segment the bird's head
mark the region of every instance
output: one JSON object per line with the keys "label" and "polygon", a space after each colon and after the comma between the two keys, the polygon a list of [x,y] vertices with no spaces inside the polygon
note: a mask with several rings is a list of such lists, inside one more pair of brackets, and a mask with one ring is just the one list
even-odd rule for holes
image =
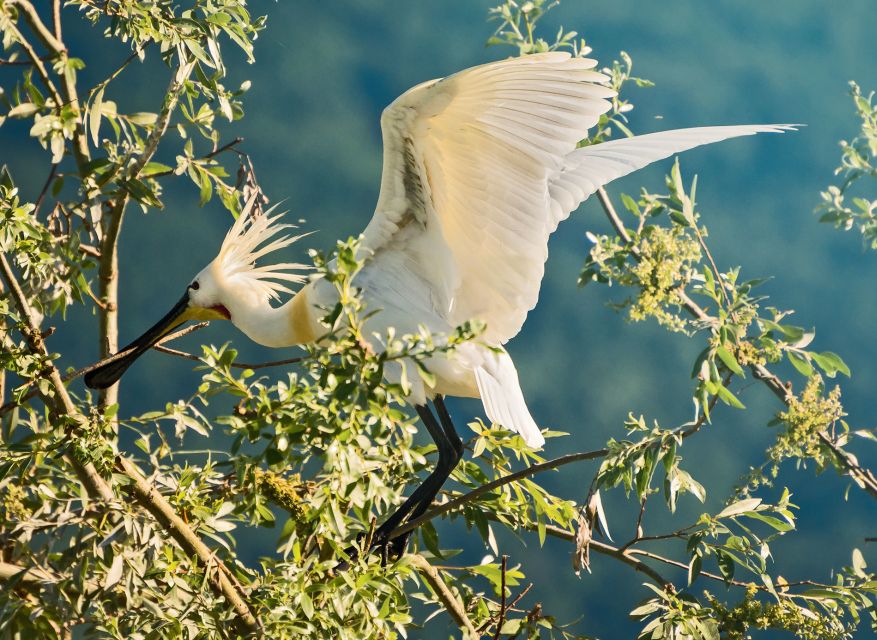
{"label": "bird's head", "polygon": [[183,295],[165,316],[138,338],[85,376],[86,386],[99,389],[106,388],[115,383],[136,359],[174,329],[191,320],[231,320],[234,324],[236,315],[242,315],[253,309],[263,308],[279,298],[281,293],[295,293],[282,283],[301,284],[306,278],[301,272],[308,267],[297,263],[282,263],[256,267],[256,261],[270,253],[289,246],[304,235],[278,235],[282,231],[293,229],[293,225],[278,223],[283,214],[274,213],[274,208],[254,217],[252,211],[255,199],[251,199],[227,234],[217,256],[189,282]]}

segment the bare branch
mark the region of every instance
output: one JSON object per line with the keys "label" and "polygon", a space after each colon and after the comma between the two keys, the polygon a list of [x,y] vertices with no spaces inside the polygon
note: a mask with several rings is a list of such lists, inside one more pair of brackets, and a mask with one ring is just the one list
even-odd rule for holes
{"label": "bare branch", "polygon": [[63,104],[63,99],[57,88],[53,82],[41,58],[31,44],[24,36],[15,24],[10,21],[6,27],[14,36],[16,41],[30,60],[37,72],[37,74],[48,91],[54,103],[56,110],[59,114]]}
{"label": "bare branch", "polygon": [[[661,587],[672,583],[664,578],[663,576],[648,565],[633,556],[631,550],[623,551],[613,546],[594,540],[590,541],[590,548],[598,553],[612,557],[632,567],[637,571],[646,575]],[[546,525],[545,530],[548,535],[572,542],[575,542],[575,532],[566,530],[553,525]]]}
{"label": "bare branch", "polygon": [[32,213],[33,218],[37,216],[50,186],[57,172],[58,164],[60,163],[53,163],[49,174],[35,202],[34,209]]}
{"label": "bare branch", "polygon": [[43,45],[53,54],[58,55],[66,51],[62,42],[47,27],[43,22],[33,5],[27,0],[10,0],[10,4],[18,8],[24,20]]}
{"label": "bare branch", "polygon": [[603,449],[565,455],[527,468],[489,482],[467,493],[435,507],[422,515],[406,523],[395,530],[391,537],[397,537],[415,529],[425,522],[456,509],[461,506],[473,501],[486,493],[505,485],[551,469],[575,462],[600,458],[608,454],[608,449]]}
{"label": "bare branch", "polygon": [[442,578],[438,570],[434,567],[422,556],[418,554],[407,556],[413,566],[417,568],[423,578],[429,585],[463,633],[466,640],[476,640],[479,635],[467,614],[463,604],[459,599],[450,589]]}
{"label": "bare branch", "polygon": [[[298,363],[305,359],[302,356],[289,359],[259,363],[251,363],[233,362],[230,367],[243,370],[249,369],[256,370],[264,368],[274,367]],[[156,351],[198,362],[203,362],[202,358],[190,353],[162,346],[158,344],[153,347]]]}

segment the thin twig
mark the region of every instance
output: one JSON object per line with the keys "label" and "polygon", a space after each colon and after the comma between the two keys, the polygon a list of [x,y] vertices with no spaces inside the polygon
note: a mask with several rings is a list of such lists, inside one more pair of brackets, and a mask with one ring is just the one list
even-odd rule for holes
{"label": "thin twig", "polygon": [[444,514],[472,501],[481,496],[507,484],[523,479],[536,474],[575,462],[600,458],[608,454],[608,449],[602,449],[565,455],[521,470],[494,480],[478,487],[467,493],[437,506],[418,517],[402,525],[392,532],[391,538],[395,538],[415,529],[425,522]]}
{"label": "thin twig", "polygon": [[[648,565],[631,555],[631,551],[623,551],[611,545],[594,540],[590,541],[590,548],[597,552],[614,558],[628,565],[652,579],[658,586],[664,586],[672,583],[664,578],[661,574]],[[554,525],[545,525],[546,534],[555,537],[575,543],[575,532],[563,529]]]}
{"label": "thin twig", "polygon": [[195,66],[195,62],[188,62],[182,64],[176,69],[166,92],[165,102],[160,112],[153,128],[144,145],[143,151],[134,162],[128,173],[128,179],[137,178],[144,167],[152,158],[168,127],[172,115],[176,107],[183,89]]}
{"label": "thin twig", "polygon": [[66,50],[63,44],[45,25],[33,5],[27,0],[9,0],[10,4],[18,8],[21,15],[32,31],[46,48],[57,56]]}
{"label": "thin twig", "polygon": [[[230,366],[237,369],[250,369],[255,370],[260,369],[298,363],[305,359],[302,356],[289,359],[259,363],[249,363],[233,362]],[[198,362],[203,362],[202,358],[190,353],[162,346],[156,345],[155,350],[166,354],[175,356]]]}
{"label": "thin twig", "polygon": [[[99,312],[100,353],[104,358],[118,350],[118,240],[126,206],[129,199],[129,193],[126,189],[123,194],[118,196],[109,214],[109,222],[101,246],[101,255],[99,267],[99,296],[104,306]],[[166,131],[185,84],[194,67],[194,63],[190,62],[182,64],[175,70],[167,89],[165,100],[155,124],[143,146],[143,150],[128,169],[125,180],[135,180],[155,153]],[[117,403],[119,384],[115,383],[99,393],[100,405],[103,408]]]}
{"label": "thin twig", "polygon": [[61,0],[52,0],[53,12],[53,34],[58,41],[62,41],[61,12]]}
{"label": "thin twig", "polygon": [[[0,66],[32,66],[33,62],[30,60],[13,60],[2,58],[0,58]],[[49,57],[43,57],[42,60],[47,60],[52,59]]]}
{"label": "thin twig", "polygon": [[135,58],[139,58],[142,53],[150,46],[151,42],[149,42],[137,49],[128,56],[109,76],[89,90],[89,97],[93,96],[98,91],[106,86],[120,75],[130,64]]}
{"label": "thin twig", "polygon": [[[877,476],[869,469],[861,466],[852,454],[847,452],[835,442],[827,432],[819,432],[819,439],[832,453],[837,463],[853,481],[875,499],[877,499]],[[749,366],[754,378],[761,382],[784,404],[788,406],[793,396],[791,390],[772,372],[763,364],[754,364]],[[632,241],[605,190],[602,186],[597,192],[601,204],[607,217],[619,236],[629,245]],[[698,320],[712,324],[715,320],[690,298],[684,290],[679,289],[676,293],[686,310]],[[634,257],[638,259],[639,253],[634,246],[633,251]]]}
{"label": "thin twig", "polygon": [[35,202],[34,209],[31,215],[35,218],[38,214],[50,186],[56,174],[59,164],[60,163],[53,163],[49,174]]}
{"label": "thin twig", "polygon": [[56,111],[60,114],[63,103],[63,99],[57,88],[54,84],[43,62],[43,58],[37,54],[37,52],[14,23],[10,21],[5,28],[12,33],[16,41],[23,49],[37,71],[37,74],[48,91],[54,103]]}
{"label": "thin twig", "polygon": [[[226,151],[233,150],[233,148],[243,142],[245,138],[238,137],[233,140],[210,152],[198,158],[202,160],[210,159]],[[167,176],[173,174],[175,170],[171,169],[150,174],[149,178],[158,178]]]}
{"label": "thin twig", "polygon": [[[760,591],[769,592],[770,590],[765,586],[752,582],[748,582],[732,579],[727,581],[723,576],[710,572],[701,570],[698,575],[703,576],[709,579],[731,585],[746,588],[754,588]],[[672,566],[688,571],[688,564],[649,551],[638,549],[630,549],[627,553],[644,557]],[[807,586],[830,589],[836,586],[803,579],[802,581],[786,582],[783,587]]]}
{"label": "thin twig", "polygon": [[[74,106],[75,122],[75,131],[72,149],[80,174],[84,179],[87,165],[90,160],[90,153],[79,106],[75,80],[72,74],[60,73],[61,85],[64,92],[63,100],[54,92],[53,97],[57,98],[56,108],[60,114],[63,105],[68,104]],[[24,20],[43,45],[60,59],[61,66],[66,67],[68,56],[67,48],[61,39],[60,9],[58,9],[57,19],[54,33],[45,25],[34,7],[29,0],[11,0],[12,4],[19,8]],[[34,60],[34,64],[38,69],[43,63],[38,60]]]}
{"label": "thin twig", "polygon": [[[402,525],[392,533],[391,539],[415,529],[425,522],[456,509],[497,488],[525,478],[575,462],[605,457],[610,451],[605,448],[596,450],[569,454],[529,467],[499,478],[478,487],[445,503],[438,505],[421,516]],[[696,433],[706,421],[706,415],[703,413],[693,422],[681,426],[674,432],[684,439]],[[714,407],[718,400],[718,396],[711,398],[710,408]]]}
{"label": "thin twig", "polygon": [[[506,611],[520,611],[514,608],[520,602],[533,587],[535,583],[530,583],[506,606]],[[483,634],[488,628],[494,624],[496,617],[492,614],[477,630],[479,634]],[[465,567],[447,567],[448,570],[459,569],[465,569]]]}
{"label": "thin twig", "polygon": [[496,628],[493,638],[495,640],[499,640],[501,629],[503,625],[507,609],[506,608],[506,580],[507,562],[508,556],[503,553],[501,560],[501,597],[500,606]]}

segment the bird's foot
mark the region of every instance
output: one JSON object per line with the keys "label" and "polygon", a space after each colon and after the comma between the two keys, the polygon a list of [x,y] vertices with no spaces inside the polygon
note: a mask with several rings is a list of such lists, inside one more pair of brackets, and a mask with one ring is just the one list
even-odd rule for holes
{"label": "bird's foot", "polygon": [[[382,566],[391,560],[396,560],[404,554],[412,531],[390,538],[395,528],[388,528],[380,527],[373,533],[367,553],[377,552],[381,559]],[[337,568],[341,570],[346,570],[359,558],[361,549],[367,534],[362,533],[357,536],[357,544],[348,548],[345,552],[349,559],[340,563]]]}

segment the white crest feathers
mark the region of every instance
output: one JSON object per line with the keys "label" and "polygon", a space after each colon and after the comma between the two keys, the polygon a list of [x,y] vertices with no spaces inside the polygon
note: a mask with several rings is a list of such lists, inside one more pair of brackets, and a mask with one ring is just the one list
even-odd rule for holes
{"label": "white crest feathers", "polygon": [[307,277],[303,274],[294,272],[310,269],[307,265],[296,263],[280,263],[257,267],[255,262],[260,258],[291,245],[308,234],[276,236],[282,232],[296,227],[290,224],[278,223],[286,212],[274,213],[278,205],[272,207],[260,215],[252,215],[256,197],[254,195],[247,203],[223,241],[219,254],[215,260],[226,279],[246,280],[248,286],[264,295],[266,299],[279,299],[279,293],[294,294],[292,290],[285,286],[282,282],[301,284]]}

